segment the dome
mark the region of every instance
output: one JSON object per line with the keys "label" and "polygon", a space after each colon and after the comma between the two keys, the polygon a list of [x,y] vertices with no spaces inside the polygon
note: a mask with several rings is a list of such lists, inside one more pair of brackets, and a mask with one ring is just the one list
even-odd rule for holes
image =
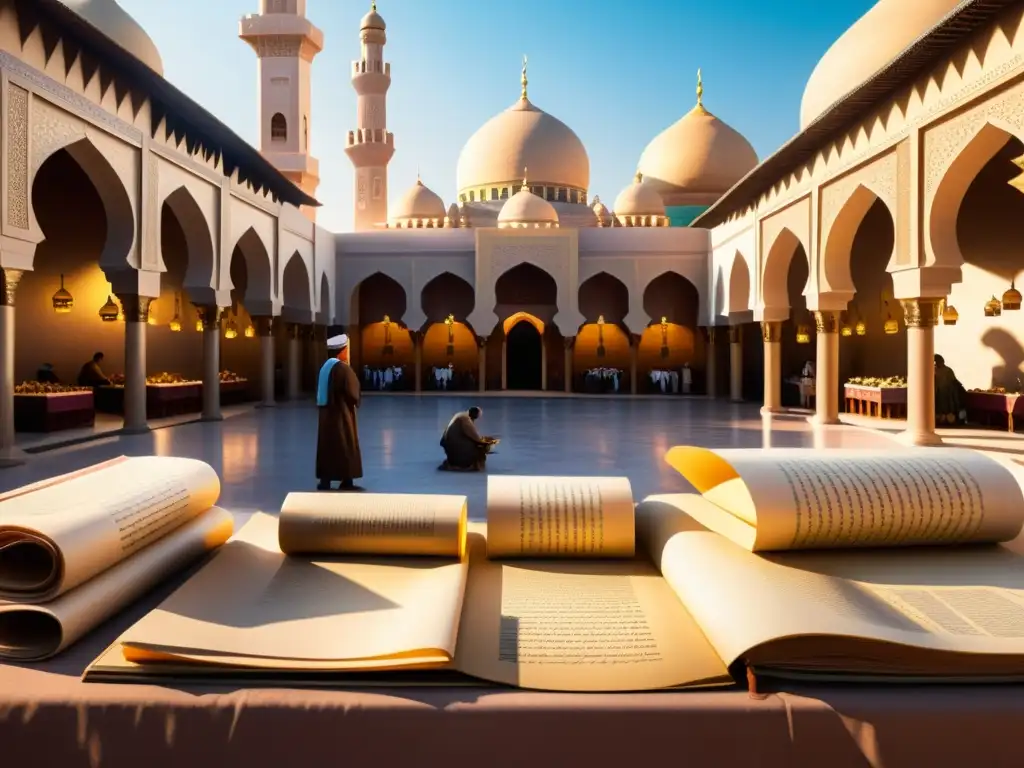
{"label": "dome", "polygon": [[608,209],[600,199],[598,196],[595,196],[592,203],[591,208],[596,218],[598,226],[605,226],[608,222],[611,215]]}
{"label": "dome", "polygon": [[644,178],[659,194],[664,205],[712,204],[758,164],[757,155],[750,143],[738,132],[709,112],[703,105],[703,85],[698,72],[698,103],[692,110],[652,140],[641,155],[638,167]]}
{"label": "dome", "polygon": [[928,32],[958,6],[962,4],[962,0],[879,0],[830,47],[814,69],[805,88],[802,100],[800,125],[803,130],[831,106],[885,67],[905,49]]}
{"label": "dome", "polygon": [[150,37],[136,21],[113,0],[60,0],[64,4],[122,48],[158,74],[163,75],[163,64],[159,51]]}
{"label": "dome", "polygon": [[613,208],[616,216],[665,216],[665,205],[659,193],[653,184],[643,179],[642,173],[638,172],[635,177],[634,182],[620,193],[616,199]]}
{"label": "dome", "polygon": [[383,19],[377,12],[376,2],[373,1],[370,12],[363,16],[360,25],[360,30],[373,29],[384,31],[386,30],[386,25]]}
{"label": "dome", "polygon": [[438,195],[424,185],[418,177],[416,182],[398,201],[392,216],[392,220],[443,220],[447,214],[443,201]]}
{"label": "dome", "polygon": [[558,213],[552,204],[531,192],[525,178],[520,191],[511,197],[502,207],[497,219],[498,228],[520,227],[531,228],[548,228],[558,226]]}
{"label": "dome", "polygon": [[576,134],[561,121],[533,105],[527,98],[525,64],[522,79],[523,87],[519,101],[484,124],[466,143],[460,155],[457,168],[457,186],[460,193],[473,189],[515,186],[527,167],[537,186],[562,187],[586,192],[590,179],[589,159],[582,143]]}

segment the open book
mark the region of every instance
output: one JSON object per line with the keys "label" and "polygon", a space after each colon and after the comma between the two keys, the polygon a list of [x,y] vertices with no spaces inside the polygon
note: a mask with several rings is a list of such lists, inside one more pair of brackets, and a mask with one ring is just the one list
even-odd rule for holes
{"label": "open book", "polygon": [[35,660],[52,656],[178,570],[227,540],[233,531],[231,514],[214,506],[220,491],[219,478],[209,465],[193,459],[162,457],[119,458],[0,495],[0,658]]}
{"label": "open book", "polygon": [[557,690],[634,690],[728,682],[728,672],[671,589],[649,561],[636,557],[634,508],[630,483],[624,478],[491,477],[488,484],[487,525],[466,523],[466,498],[461,496],[289,494],[279,519],[259,514],[179,591],[130,629],[86,671],[86,680],[217,679],[351,683],[363,680],[385,683],[399,673],[452,673],[523,687]]}
{"label": "open book", "polygon": [[1019,482],[1001,462],[971,450],[938,448],[891,450],[879,452],[861,450],[745,449],[715,451],[688,446],[669,449],[665,460],[702,494],[704,504],[678,495],[651,497],[682,507],[701,524],[753,552],[792,550],[1007,542],[1018,536],[1024,524],[1024,500]]}

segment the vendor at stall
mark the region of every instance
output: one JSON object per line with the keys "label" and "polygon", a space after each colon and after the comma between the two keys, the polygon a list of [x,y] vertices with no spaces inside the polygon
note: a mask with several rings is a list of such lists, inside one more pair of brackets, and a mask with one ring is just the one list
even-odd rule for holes
{"label": "vendor at stall", "polygon": [[41,383],[56,384],[60,383],[59,379],[54,370],[52,363],[46,362],[41,365],[37,372],[36,381]]}
{"label": "vendor at stall", "polygon": [[95,387],[109,385],[111,381],[106,377],[101,368],[101,364],[104,359],[104,354],[96,351],[91,360],[83,365],[78,376],[77,385],[87,387]]}
{"label": "vendor at stall", "polygon": [[936,425],[951,425],[966,421],[966,393],[965,389],[950,367],[945,364],[944,358],[937,353],[934,357],[934,376]]}

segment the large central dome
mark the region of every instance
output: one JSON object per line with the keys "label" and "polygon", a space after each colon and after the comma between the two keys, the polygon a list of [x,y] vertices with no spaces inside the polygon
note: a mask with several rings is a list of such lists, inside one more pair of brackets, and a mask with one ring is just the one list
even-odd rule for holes
{"label": "large central dome", "polygon": [[163,63],[157,47],[149,36],[137,22],[113,0],[61,0],[62,3],[76,12],[86,21],[158,74],[163,74]]}
{"label": "large central dome", "polygon": [[460,194],[472,190],[509,187],[518,188],[527,168],[532,185],[573,189],[585,193],[589,185],[589,158],[579,137],[563,122],[533,105],[527,98],[524,67],[523,92],[518,102],[483,125],[468,141],[460,154],[457,170],[457,185]]}

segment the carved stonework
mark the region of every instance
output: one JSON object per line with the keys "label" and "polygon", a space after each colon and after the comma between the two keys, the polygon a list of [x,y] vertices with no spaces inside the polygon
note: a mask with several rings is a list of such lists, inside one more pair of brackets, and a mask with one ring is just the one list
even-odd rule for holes
{"label": "carved stonework", "polygon": [[29,225],[29,92],[11,83],[8,89],[7,134],[7,223],[13,227],[28,229]]}
{"label": "carved stonework", "polygon": [[897,197],[894,215],[895,259],[896,263],[902,265],[910,263],[911,236],[913,225],[911,216],[912,206],[912,190],[915,185],[912,176],[911,158],[912,147],[910,139],[905,139],[897,145],[896,154]]}
{"label": "carved stonework", "polygon": [[56,151],[86,137],[86,124],[78,118],[66,111],[42,99],[35,99],[33,106],[31,157],[31,177],[33,178],[47,158]]}
{"label": "carved stonework", "polygon": [[5,306],[15,306],[17,288],[23,274],[23,270],[11,269],[2,270],[3,286],[3,292],[0,298]]}
{"label": "carved stonework", "polygon": [[882,200],[891,212],[896,211],[897,198],[897,158],[895,152],[889,151],[854,171],[822,188],[820,209],[822,240],[823,245],[836,219],[844,206],[859,186],[864,186]]}
{"label": "carved stonework", "polygon": [[126,322],[148,323],[149,315],[150,306],[153,300],[152,298],[133,294],[118,294],[117,296],[121,304],[122,309]]}
{"label": "carved stonework", "polygon": [[197,313],[203,324],[203,328],[205,332],[216,332],[220,330],[222,318],[224,317],[225,308],[214,305],[193,305]]}
{"label": "carved stonework", "polygon": [[780,343],[782,340],[782,323],[777,321],[762,321],[761,325],[762,335],[762,339],[764,343]]}
{"label": "carved stonework", "polygon": [[255,50],[258,57],[263,58],[270,58],[279,57],[286,58],[299,56],[302,46],[303,38],[299,36],[275,36],[273,37],[261,38],[255,41]]}
{"label": "carved stonework", "polygon": [[905,325],[909,328],[924,328],[937,326],[940,315],[939,308],[942,300],[931,298],[917,298],[913,299],[903,299],[899,301],[903,309]]}
{"label": "carved stonework", "polygon": [[818,311],[814,313],[816,329],[817,333],[822,334],[834,334],[838,332],[838,317],[835,312],[823,311]]}
{"label": "carved stonework", "polygon": [[159,272],[160,266],[160,242],[159,235],[160,223],[159,178],[159,158],[153,152],[146,152],[146,183],[144,189],[145,198],[142,202],[142,208],[145,218],[145,230],[144,245],[141,257],[142,268]]}
{"label": "carved stonework", "polygon": [[[924,177],[925,201],[930,200],[942,178],[958,154],[985,122],[990,120],[1016,130],[1019,136],[1024,132],[1024,81],[994,94],[987,96],[972,106],[949,119],[925,130],[923,137],[923,155],[925,160]],[[974,86],[976,91],[993,80],[994,71],[985,74]],[[1018,65],[1023,57],[1018,56],[1014,60]]]}
{"label": "carved stonework", "polygon": [[729,326],[729,340],[730,344],[740,344],[742,341],[742,330],[741,326]]}

